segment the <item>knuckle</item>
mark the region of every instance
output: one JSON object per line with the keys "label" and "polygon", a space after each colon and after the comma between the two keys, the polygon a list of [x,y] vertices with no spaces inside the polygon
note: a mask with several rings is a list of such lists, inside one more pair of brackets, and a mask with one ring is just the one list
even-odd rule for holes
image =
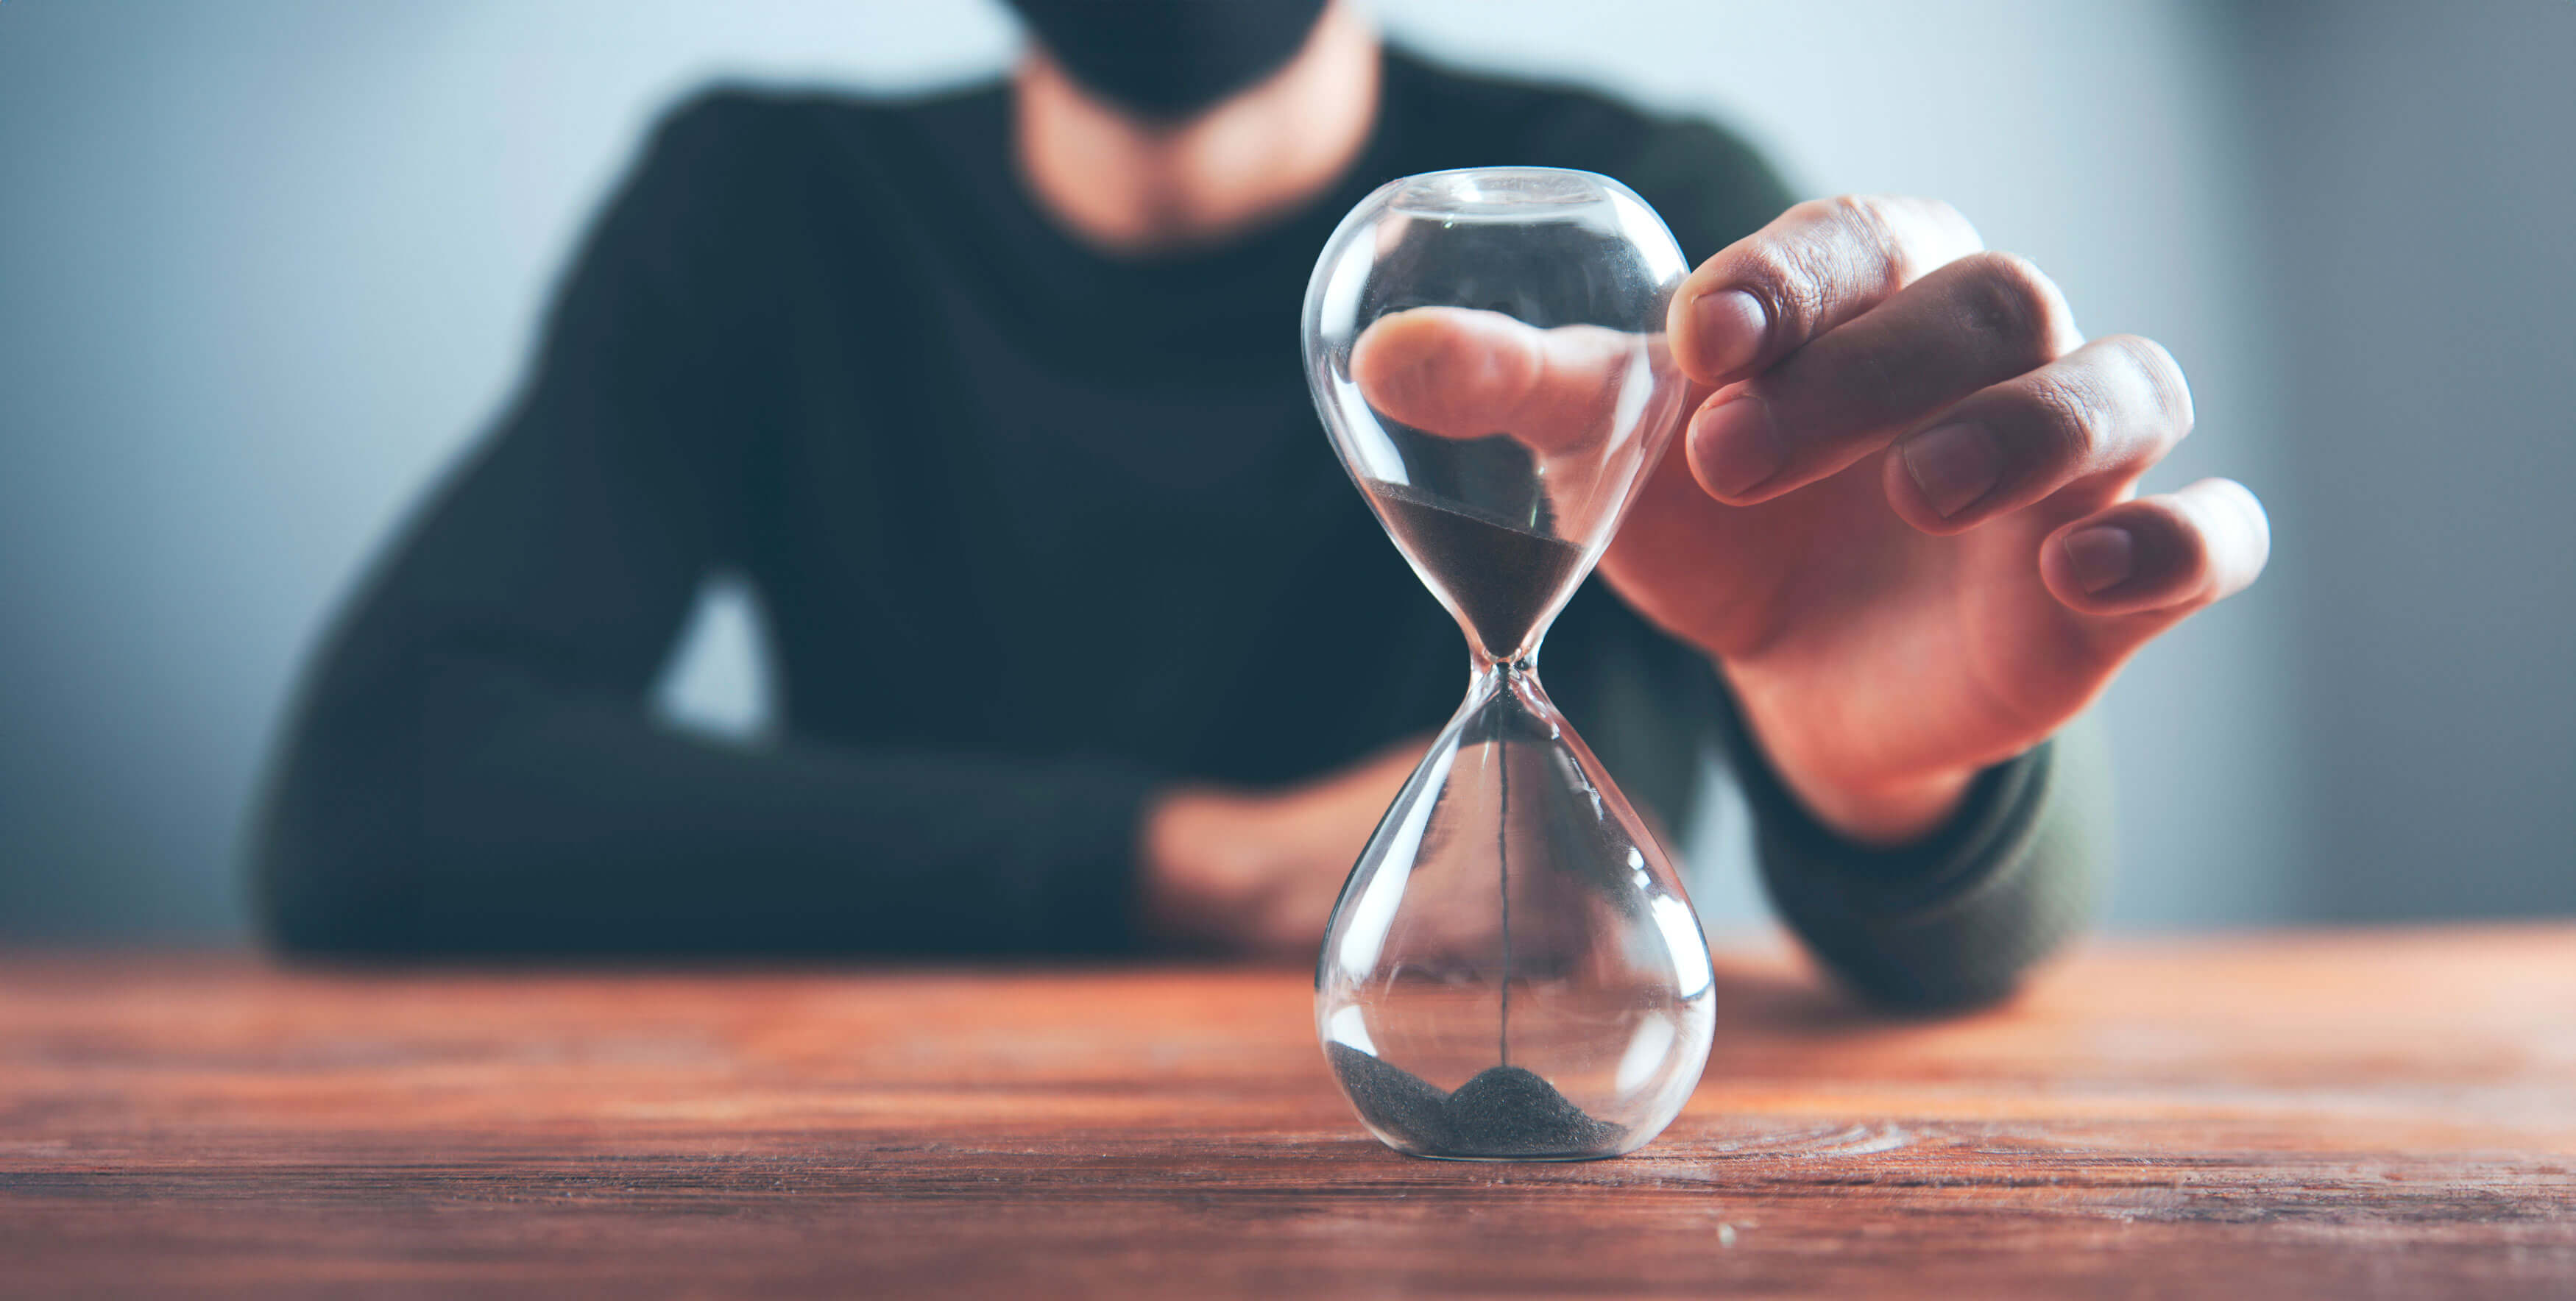
{"label": "knuckle", "polygon": [[2030,483],[2046,483],[2050,490],[2110,466],[2115,457],[2116,414],[2103,399],[2100,390],[2077,373],[2054,370],[2024,377],[1967,406],[1987,421],[2004,443],[2007,457]]}
{"label": "knuckle", "polygon": [[1827,293],[1824,276],[1819,269],[1817,231],[1829,224],[1829,201],[1811,200],[1792,206],[1772,227],[1703,265],[1693,276],[1700,284],[1686,291],[1686,295],[1722,288],[1744,289],[1762,303],[1775,326],[1782,327],[1793,337],[1803,337],[1823,314]]}
{"label": "knuckle", "polygon": [[1919,271],[1911,265],[1893,208],[1900,201],[1877,195],[1846,195],[1830,200],[1832,221],[1841,232],[1851,273],[1863,283],[1871,283],[1891,289],[1909,283]]}
{"label": "knuckle", "polygon": [[2150,403],[2150,409],[2164,438],[2177,441],[2191,431],[2196,417],[2187,379],[2178,363],[2162,345],[2144,337],[2126,334],[2111,336],[2102,341],[2121,357]]}
{"label": "knuckle", "polygon": [[2050,465],[2068,468],[2091,465],[2101,460],[2115,423],[2097,391],[2087,384],[2059,382],[2036,385],[2030,396],[2038,455]]}
{"label": "knuckle", "polygon": [[2053,341],[2071,327],[2071,314],[2058,287],[2031,262],[2016,255],[1988,251],[1962,258],[1959,303],[1960,324],[2002,354],[2028,358],[2034,364],[2049,359]]}
{"label": "knuckle", "polygon": [[1735,285],[1748,291],[1760,300],[1774,322],[1788,337],[1802,339],[1816,332],[1830,312],[1832,304],[1831,276],[1816,247],[1803,242],[1784,245],[1758,254],[1743,267]]}

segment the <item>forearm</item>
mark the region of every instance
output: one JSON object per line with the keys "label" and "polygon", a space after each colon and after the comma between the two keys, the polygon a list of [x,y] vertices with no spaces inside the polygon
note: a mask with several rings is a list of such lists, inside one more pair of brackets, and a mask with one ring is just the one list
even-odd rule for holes
{"label": "forearm", "polygon": [[389,954],[1115,951],[1131,945],[1135,819],[1151,783],[1145,774],[1105,763],[792,744],[757,752],[701,742],[655,726],[631,700],[559,690],[503,665],[464,659],[377,688],[367,697],[318,706],[281,777],[260,846],[263,910],[277,944],[292,951]]}
{"label": "forearm", "polygon": [[1884,1005],[1923,1009],[1956,1008],[1988,1002],[2011,991],[2023,973],[2083,925],[2111,851],[2107,761],[2094,724],[2081,718],[2052,741],[1977,775],[1946,822],[1926,838],[1899,849],[1876,849],[1850,841],[1824,825],[1791,794],[1741,727],[1733,729],[1729,749],[1758,821],[1757,844],[1765,887],[1785,920],[1824,967],[1859,994]]}

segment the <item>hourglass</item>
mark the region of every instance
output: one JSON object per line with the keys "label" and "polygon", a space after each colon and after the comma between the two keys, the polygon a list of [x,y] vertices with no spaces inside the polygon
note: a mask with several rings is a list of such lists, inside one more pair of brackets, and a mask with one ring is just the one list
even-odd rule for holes
{"label": "hourglass", "polygon": [[1660,458],[1681,410],[1686,384],[1662,346],[1666,305],[1688,267],[1652,208],[1620,183],[1588,172],[1486,167],[1408,177],[1382,187],[1346,216],[1322,252],[1303,305],[1308,381],[1336,450],[1402,554],[1466,634],[1472,670],[1468,694],[1366,844],[1334,911],[1317,970],[1317,1026],[1328,1059],[1354,1109],[1377,1138],[1405,1154],[1456,1159],[1577,1160],[1625,1154],[1655,1137],[1677,1113],[1703,1068],[1712,1033],[1711,970],[1701,929],[1664,851],[1541,688],[1535,665],[1546,628],[1607,546],[1635,489]]}

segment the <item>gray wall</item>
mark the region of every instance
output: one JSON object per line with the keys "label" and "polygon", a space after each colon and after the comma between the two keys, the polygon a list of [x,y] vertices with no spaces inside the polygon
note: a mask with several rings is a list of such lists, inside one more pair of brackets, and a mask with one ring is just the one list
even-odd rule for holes
{"label": "gray wall", "polygon": [[2231,42],[2256,147],[2251,204],[2262,215],[2259,248],[2272,292],[2267,309],[2300,484],[2279,524],[2296,539],[2281,592],[2299,621],[2298,728],[2318,813],[2294,899],[2303,914],[2339,920],[2576,911],[2576,534],[2568,506],[2576,475],[2576,238],[2576,6],[2557,0],[2452,4],[2313,2],[2248,6]]}
{"label": "gray wall", "polygon": [[[2127,808],[2114,924],[2135,928],[2576,906],[2570,859],[2570,546],[2542,501],[2569,468],[2569,348],[2538,313],[2576,297],[2564,239],[2572,147],[2568,4],[2288,6],[2230,10],[2189,3],[1581,3],[1558,0],[1388,0],[1388,24],[1440,54],[1592,80],[1658,105],[1719,113],[1774,150],[1808,189],[1937,193],[2063,280],[2088,327],[2164,338],[2194,376],[2203,426],[2151,488],[2224,471],[2265,493],[2280,529],[2273,577],[2145,654],[2108,700]],[[989,4],[449,0],[429,7],[265,0],[194,6],[91,0],[0,2],[0,691],[0,937],[228,937],[242,926],[232,869],[241,815],[299,656],[405,506],[490,415],[516,373],[545,288],[588,211],[659,104],[716,73],[902,88],[998,67],[1014,37]],[[674,668],[664,707],[715,731],[756,726],[762,689],[741,604],[717,599]],[[1740,876],[1702,892],[1720,918],[1752,915]]]}

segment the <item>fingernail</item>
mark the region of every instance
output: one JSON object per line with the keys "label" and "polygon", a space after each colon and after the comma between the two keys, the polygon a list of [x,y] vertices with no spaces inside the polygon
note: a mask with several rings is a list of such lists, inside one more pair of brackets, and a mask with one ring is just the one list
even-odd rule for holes
{"label": "fingernail", "polygon": [[1777,475],[1786,463],[1786,449],[1761,398],[1741,395],[1711,410],[1704,410],[1695,420],[1691,435],[1698,459],[1710,481],[1710,486],[1722,497],[1739,498]]}
{"label": "fingernail", "polygon": [[1743,290],[1729,289],[1702,295],[1693,302],[1693,315],[1702,361],[1710,378],[1731,373],[1751,364],[1760,352],[1769,326],[1767,312],[1759,300]]}
{"label": "fingernail", "polygon": [[2113,526],[2095,526],[2069,534],[2062,543],[2073,577],[2086,593],[2097,593],[2121,582],[2131,575],[2134,562],[2134,537],[2128,530]]}
{"label": "fingernail", "polygon": [[1981,425],[1962,423],[1941,426],[1909,438],[1900,449],[1908,471],[1928,504],[1945,520],[1986,495],[2000,480],[2004,467],[2002,451],[1993,434]]}

